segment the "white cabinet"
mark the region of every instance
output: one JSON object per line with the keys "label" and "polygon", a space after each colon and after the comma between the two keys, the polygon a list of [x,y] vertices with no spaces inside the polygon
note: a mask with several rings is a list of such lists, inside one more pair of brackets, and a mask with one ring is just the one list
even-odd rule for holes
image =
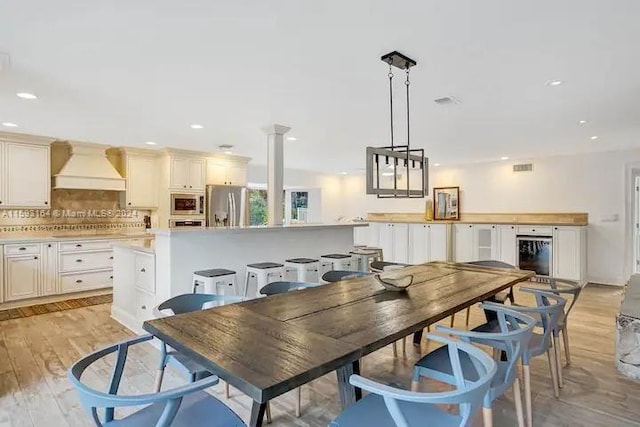
{"label": "white cabinet", "polygon": [[193,158],[172,156],[170,159],[170,169],[169,173],[170,177],[170,189],[175,190],[203,191],[205,186],[205,161],[201,158]]}
{"label": "white cabinet", "polygon": [[212,185],[222,185],[245,186],[247,183],[247,173],[246,164],[234,161],[223,159],[211,158],[213,159],[207,159],[207,172],[206,183]]}
{"label": "white cabinet", "polygon": [[517,266],[517,252],[516,231],[516,227],[513,225],[498,225],[498,250],[499,254],[497,260],[501,261],[514,266]]}
{"label": "white cabinet", "polygon": [[0,142],[0,207],[22,207],[45,208],[50,207],[50,188],[51,183],[50,160],[50,146],[12,142]]}
{"label": "white cabinet", "polygon": [[[0,303],[4,302],[4,288],[5,290],[4,283],[4,260],[0,258]],[[3,245],[0,245],[0,254],[4,253],[4,250]],[[0,184],[1,186],[1,181]]]}
{"label": "white cabinet", "polygon": [[41,256],[29,254],[27,255],[11,255],[5,256],[4,262],[5,301],[11,301],[36,297],[40,295],[41,272]]}
{"label": "white cabinet", "polygon": [[88,240],[86,241],[69,241],[59,243],[59,251],[57,259],[58,264],[60,293],[76,292],[111,287],[113,283],[113,257],[112,242],[108,240]]}
{"label": "white cabinet", "polygon": [[454,224],[453,228],[454,238],[453,236],[454,244],[454,262],[467,262],[474,261],[474,228],[473,224]]}
{"label": "white cabinet", "polygon": [[404,263],[408,263],[409,259],[409,252],[408,247],[409,243],[408,224],[390,223],[382,223],[379,228],[378,239],[378,245],[383,251],[383,256],[385,261]]}
{"label": "white cabinet", "polygon": [[42,243],[42,295],[54,295],[58,293],[58,283],[57,248],[57,243]]}
{"label": "white cabinet", "polygon": [[498,251],[498,235],[496,225],[480,224],[473,224],[473,241],[472,245],[473,249],[473,260],[496,260],[499,258]]}
{"label": "white cabinet", "polygon": [[409,224],[409,264],[419,264],[434,261],[448,261],[448,253],[449,232],[447,224]]}
{"label": "white cabinet", "polygon": [[151,156],[137,155],[132,155],[126,154],[126,181],[125,204],[123,207],[129,208],[154,209],[158,207],[158,186],[159,178],[158,163],[156,158]]}
{"label": "white cabinet", "polygon": [[553,245],[552,249],[553,265],[553,276],[557,278],[581,281],[585,280],[586,266],[586,231],[585,227],[571,226],[558,226],[553,228]]}

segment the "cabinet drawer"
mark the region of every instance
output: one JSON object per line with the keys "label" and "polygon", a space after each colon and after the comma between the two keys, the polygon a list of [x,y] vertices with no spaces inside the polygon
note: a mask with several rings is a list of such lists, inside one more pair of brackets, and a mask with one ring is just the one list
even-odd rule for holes
{"label": "cabinet drawer", "polygon": [[111,250],[104,251],[87,252],[69,253],[64,253],[59,255],[59,271],[64,272],[81,271],[111,268],[113,264],[113,254]]}
{"label": "cabinet drawer", "polygon": [[4,252],[5,255],[40,255],[40,246],[39,242],[34,244],[25,244],[21,245],[19,244],[15,244],[5,245]]}
{"label": "cabinet drawer", "polygon": [[66,274],[60,276],[60,289],[62,293],[81,291],[91,289],[102,288],[111,286],[113,273],[109,270],[106,271],[82,273]]}
{"label": "cabinet drawer", "polygon": [[154,318],[153,310],[155,306],[155,296],[139,290],[136,293],[136,318],[139,322],[143,322]]}
{"label": "cabinet drawer", "polygon": [[136,287],[141,290],[151,293],[155,293],[155,260],[153,255],[139,252],[135,252]]}
{"label": "cabinet drawer", "polygon": [[62,242],[59,245],[59,252],[66,252],[85,251],[90,250],[111,249],[112,242],[108,240],[93,240],[89,241],[84,241]]}
{"label": "cabinet drawer", "polygon": [[517,235],[543,236],[552,236],[552,226],[537,226],[533,225],[531,226],[517,226]]}

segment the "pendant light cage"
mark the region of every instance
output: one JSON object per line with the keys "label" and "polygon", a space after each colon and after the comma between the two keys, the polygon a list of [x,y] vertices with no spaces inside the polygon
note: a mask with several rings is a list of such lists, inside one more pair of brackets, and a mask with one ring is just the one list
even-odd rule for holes
{"label": "pendant light cage", "polygon": [[[382,61],[388,64],[389,68],[390,129],[390,139],[391,145],[382,147],[366,147],[366,194],[374,194],[379,198],[424,198],[428,193],[428,159],[424,154],[424,149],[412,149],[410,145],[410,112],[409,93],[410,83],[409,76],[410,68],[417,65],[416,61],[398,52],[394,51],[381,57]],[[393,67],[405,70],[407,133],[407,145],[395,145],[394,136],[393,101]]]}

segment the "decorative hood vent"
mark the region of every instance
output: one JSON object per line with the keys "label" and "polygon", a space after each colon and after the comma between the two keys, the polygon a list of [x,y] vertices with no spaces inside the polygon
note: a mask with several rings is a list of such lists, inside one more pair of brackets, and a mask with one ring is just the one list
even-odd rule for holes
{"label": "decorative hood vent", "polygon": [[125,179],[121,177],[114,167],[107,158],[106,153],[106,146],[76,142],[68,142],[71,147],[70,156],[58,174],[53,176],[53,189],[85,189],[92,190],[125,191]]}

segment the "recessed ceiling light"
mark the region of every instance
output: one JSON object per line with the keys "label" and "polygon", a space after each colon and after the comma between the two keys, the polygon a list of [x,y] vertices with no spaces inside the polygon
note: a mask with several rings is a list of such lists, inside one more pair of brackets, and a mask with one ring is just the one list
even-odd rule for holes
{"label": "recessed ceiling light", "polygon": [[157,145],[157,143],[153,141],[148,141],[144,144],[151,145]]}
{"label": "recessed ceiling light", "polygon": [[582,124],[586,124],[587,122],[587,120],[580,120],[579,123]]}
{"label": "recessed ceiling light", "polygon": [[8,122],[3,122],[2,125],[6,127],[17,127],[18,125],[14,123]]}
{"label": "recessed ceiling light", "polygon": [[589,138],[592,140],[597,140],[599,137],[596,135],[592,136]]}
{"label": "recessed ceiling light", "polygon": [[224,154],[228,155],[232,155],[234,153],[231,151],[224,151]]}
{"label": "recessed ceiling light", "polygon": [[287,137],[287,140],[290,141],[296,141],[297,139],[296,137],[290,136],[292,137]]}
{"label": "recessed ceiling light", "polygon": [[189,126],[193,129],[202,129],[203,127],[202,125],[198,124],[192,124]]}
{"label": "recessed ceiling light", "polygon": [[341,175],[346,175],[349,173],[342,171],[344,172],[340,172]]}
{"label": "recessed ceiling light", "polygon": [[37,99],[37,96],[35,94],[23,92],[19,92],[21,93],[17,93],[16,95],[21,98],[24,99],[32,100]]}
{"label": "recessed ceiling light", "polygon": [[501,159],[499,160],[509,160],[509,157],[505,156],[503,156],[499,158]]}
{"label": "recessed ceiling light", "polygon": [[547,81],[546,84],[548,86],[558,86],[563,84],[564,82],[560,80],[549,80],[551,81]]}
{"label": "recessed ceiling light", "polygon": [[438,167],[442,164],[439,163],[434,163],[434,167]]}

